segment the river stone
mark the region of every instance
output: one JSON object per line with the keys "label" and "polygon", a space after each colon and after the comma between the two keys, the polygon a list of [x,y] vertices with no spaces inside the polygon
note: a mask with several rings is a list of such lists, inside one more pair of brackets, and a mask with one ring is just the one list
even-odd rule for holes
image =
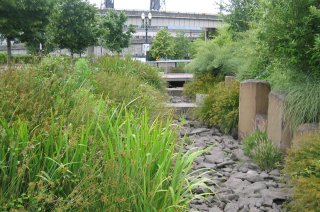
{"label": "river stone", "polygon": [[257,171],[250,170],[246,173],[245,177],[246,181],[247,179],[248,181],[253,183],[258,182],[263,180],[264,179],[260,176],[261,175],[256,172]]}
{"label": "river stone", "polygon": [[248,195],[258,193],[260,193],[262,190],[267,188],[266,184],[263,182],[255,182],[255,183],[248,185],[242,193]]}
{"label": "river stone", "polygon": [[235,212],[239,210],[239,207],[237,203],[236,203],[230,202],[232,203],[229,203],[225,206],[224,211],[227,212]]}
{"label": "river stone", "polygon": [[224,158],[224,152],[221,150],[217,148],[214,149],[210,151],[210,155],[206,155],[205,157],[205,161],[211,163],[215,163],[217,164],[223,162]]}
{"label": "river stone", "polygon": [[225,183],[226,186],[233,190],[240,190],[240,191],[247,187],[247,186],[251,184],[247,181],[242,181],[241,179],[230,177]]}
{"label": "river stone", "polygon": [[215,206],[211,208],[210,207],[209,212],[223,212],[221,209]]}
{"label": "river stone", "polygon": [[275,176],[280,176],[280,171],[277,169],[273,170],[268,174]]}

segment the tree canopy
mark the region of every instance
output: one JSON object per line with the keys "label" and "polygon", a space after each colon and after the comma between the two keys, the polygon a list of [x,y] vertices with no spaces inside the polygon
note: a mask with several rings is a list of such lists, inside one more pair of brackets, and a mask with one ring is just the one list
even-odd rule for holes
{"label": "tree canopy", "polygon": [[94,6],[90,5],[87,1],[77,0],[60,0],[54,13],[53,13],[49,29],[49,31],[51,38],[51,42],[57,45],[58,48],[63,49],[65,48],[70,50],[72,57],[74,53],[80,54],[89,46],[95,44],[97,38],[96,19],[96,10]]}
{"label": "tree canopy", "polygon": [[174,48],[174,40],[170,33],[167,29],[161,29],[157,34],[153,42],[152,47],[150,52],[153,58],[159,59],[162,58],[169,58],[173,57],[175,53]]}
{"label": "tree canopy", "polygon": [[106,48],[113,52],[115,52],[119,54],[122,50],[124,48],[128,47],[131,39],[132,35],[135,31],[134,27],[130,24],[125,32],[124,30],[126,21],[127,21],[127,15],[123,12],[118,12],[111,10],[109,10],[106,16],[102,17],[100,21],[101,22],[100,24],[101,42]]}
{"label": "tree canopy", "polygon": [[10,62],[11,52],[11,43],[14,39],[18,39],[24,42],[31,42],[36,36],[36,34],[43,30],[48,23],[49,19],[50,12],[53,4],[53,0],[2,0],[0,6],[0,34],[7,40],[8,46],[8,63]]}

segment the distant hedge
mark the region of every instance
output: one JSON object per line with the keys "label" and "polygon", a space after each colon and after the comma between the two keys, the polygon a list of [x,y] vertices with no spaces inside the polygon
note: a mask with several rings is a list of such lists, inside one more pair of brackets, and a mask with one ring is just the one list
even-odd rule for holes
{"label": "distant hedge", "polygon": [[[37,58],[32,55],[27,55],[28,54],[24,55],[13,55],[12,59],[12,63],[18,64],[21,63],[31,63]],[[6,64],[7,62],[7,53],[1,52],[0,53],[0,64]]]}

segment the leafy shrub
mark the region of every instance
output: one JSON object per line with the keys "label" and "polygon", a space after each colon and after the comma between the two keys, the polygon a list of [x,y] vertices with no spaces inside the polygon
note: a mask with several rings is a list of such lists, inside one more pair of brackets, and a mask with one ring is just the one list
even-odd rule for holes
{"label": "leafy shrub", "polygon": [[239,112],[239,94],[240,84],[237,80],[228,86],[225,86],[224,82],[219,83],[215,86],[209,91],[209,96],[205,98],[204,103],[199,111],[199,115],[201,119],[210,125],[216,126],[220,127],[223,132],[227,133],[231,132],[232,129],[237,128]]}
{"label": "leafy shrub", "polygon": [[250,157],[263,169],[270,169],[274,168],[278,166],[282,159],[282,154],[279,148],[273,146],[272,141],[268,139],[267,135],[265,132],[257,131],[243,139],[243,148],[245,155],[249,156]]}
{"label": "leafy shrub", "polygon": [[32,63],[37,59],[36,57],[32,55],[27,55],[27,54],[25,55],[14,55],[12,59],[12,62],[16,64],[21,64]]}
{"label": "leafy shrub", "polygon": [[5,64],[7,61],[7,57],[6,53],[4,53],[0,52],[0,65],[3,64]]}
{"label": "leafy shrub", "polygon": [[317,211],[320,207],[320,141],[320,134],[311,134],[313,135],[308,135],[299,140],[299,147],[294,148],[290,149],[286,158],[285,163],[284,172],[290,176],[291,183],[294,187],[293,200],[288,204],[290,211]]}
{"label": "leafy shrub", "polygon": [[209,73],[205,74],[203,74],[196,76],[194,80],[190,82],[185,83],[184,85],[184,89],[183,91],[184,95],[188,96],[192,96],[196,94],[208,94],[210,89],[215,85],[220,82],[224,80],[224,77],[220,75],[214,77]]}

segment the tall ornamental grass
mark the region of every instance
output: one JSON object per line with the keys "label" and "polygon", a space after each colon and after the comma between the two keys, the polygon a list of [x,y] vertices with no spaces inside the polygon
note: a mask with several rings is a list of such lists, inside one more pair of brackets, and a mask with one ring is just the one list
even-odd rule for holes
{"label": "tall ornamental grass", "polygon": [[139,113],[127,110],[125,106],[116,107],[106,105],[100,100],[100,109],[98,117],[91,117],[79,132],[79,139],[72,139],[71,126],[57,126],[53,123],[55,118],[53,115],[50,132],[42,131],[34,135],[24,122],[20,121],[11,126],[3,118],[0,123],[0,136],[2,143],[0,150],[0,181],[1,187],[0,204],[3,210],[23,209],[28,210],[79,210],[90,211],[94,210],[123,211],[180,211],[185,210],[190,200],[195,197],[192,193],[192,189],[203,182],[189,182],[188,178],[193,159],[201,153],[197,152],[183,154],[181,147],[177,146],[174,132],[170,126],[170,121],[163,123],[157,120],[150,125],[147,111],[143,111]]}

